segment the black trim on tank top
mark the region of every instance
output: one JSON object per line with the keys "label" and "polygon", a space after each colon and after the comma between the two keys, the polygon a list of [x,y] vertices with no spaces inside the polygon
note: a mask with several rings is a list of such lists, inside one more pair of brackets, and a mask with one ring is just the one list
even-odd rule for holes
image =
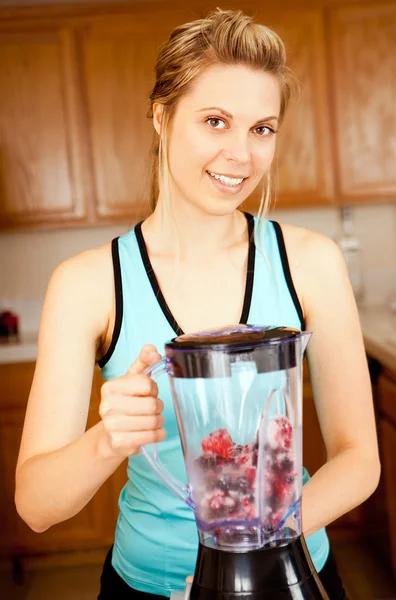
{"label": "black trim on tank top", "polygon": [[110,345],[106,353],[98,362],[98,366],[102,369],[110,359],[114,351],[120,334],[123,315],[123,296],[122,281],[120,261],[119,255],[118,238],[114,238],[111,246],[112,254],[112,258],[114,275],[115,295],[115,321],[113,333]]}
{"label": "black trim on tank top", "polygon": [[[135,227],[136,237],[145,269],[155,296],[165,317],[177,336],[185,334],[175,319],[165,299],[161,290],[149,257],[146,244],[143,235],[141,227],[143,222],[139,222]],[[244,299],[240,321],[241,324],[247,324],[251,304],[254,278],[255,253],[254,230],[254,218],[251,214],[244,212],[248,225],[248,237],[249,241],[247,270]]]}
{"label": "black trim on tank top", "polygon": [[301,330],[304,331],[306,326],[302,308],[292,279],[283,233],[281,228],[278,222],[274,221],[270,221],[274,228],[276,234],[283,270],[287,285],[300,320],[301,326]]}
{"label": "black trim on tank top", "polygon": [[143,221],[135,225],[135,233],[144,267],[155,296],[165,317],[176,334],[178,336],[183,334],[183,332],[174,318],[172,313],[163,295],[149,257],[146,244],[143,236],[142,229],[141,229]]}
{"label": "black trim on tank top", "polygon": [[248,235],[249,243],[248,256],[246,280],[245,294],[241,318],[240,321],[241,324],[247,324],[249,316],[252,299],[255,265],[255,256],[254,223],[254,217],[250,213],[244,212],[248,223]]}

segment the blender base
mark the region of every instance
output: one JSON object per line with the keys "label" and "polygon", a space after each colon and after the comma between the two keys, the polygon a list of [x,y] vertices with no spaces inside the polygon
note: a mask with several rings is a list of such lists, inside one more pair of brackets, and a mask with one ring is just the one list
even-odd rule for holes
{"label": "blender base", "polygon": [[308,552],[303,535],[280,547],[265,548],[242,553],[231,552],[210,548],[200,544],[199,547],[194,580],[188,595],[189,600],[284,600],[288,599],[305,600],[329,600],[321,583]]}

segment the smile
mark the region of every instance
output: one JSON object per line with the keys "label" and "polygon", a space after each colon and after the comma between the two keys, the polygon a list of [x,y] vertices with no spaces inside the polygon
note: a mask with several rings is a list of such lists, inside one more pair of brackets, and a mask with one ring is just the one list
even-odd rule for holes
{"label": "smile", "polygon": [[242,177],[234,178],[223,175],[221,175],[208,171],[206,172],[213,178],[227,186],[232,187],[236,187],[241,184],[244,180],[246,178]]}

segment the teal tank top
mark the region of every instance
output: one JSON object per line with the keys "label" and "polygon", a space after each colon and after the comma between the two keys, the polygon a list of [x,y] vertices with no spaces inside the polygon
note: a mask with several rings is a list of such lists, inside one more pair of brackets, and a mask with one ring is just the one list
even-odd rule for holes
{"label": "teal tank top", "polygon": [[[150,469],[142,456],[138,455],[128,459],[128,480],[121,492],[119,500],[119,515],[115,535],[112,563],[115,570],[129,586],[137,590],[169,597],[173,591],[184,590],[186,576],[194,574],[198,544],[198,535],[193,512],[180,499],[170,492]],[[145,344],[154,344],[162,354],[165,342],[182,333],[163,297],[149,259],[140,223],[134,229],[112,242],[116,300],[116,317],[112,340],[108,351],[99,363],[104,379],[111,379],[124,375]],[[260,239],[254,243],[255,219],[246,213],[250,236],[245,296],[240,323],[286,326],[305,329],[303,314],[291,277],[282,232],[278,223],[263,219],[256,229]],[[159,396],[164,403],[164,413],[167,438],[158,447],[162,462],[180,481],[187,482],[182,451],[169,383],[165,375],[158,379]],[[305,540],[317,572],[322,569],[329,553],[329,540],[323,527]],[[310,475],[303,469],[303,483],[307,482]]]}

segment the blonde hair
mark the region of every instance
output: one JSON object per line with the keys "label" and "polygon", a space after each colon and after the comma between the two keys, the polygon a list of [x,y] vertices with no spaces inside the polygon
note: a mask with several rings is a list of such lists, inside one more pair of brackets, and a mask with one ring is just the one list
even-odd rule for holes
{"label": "blonde hair", "polygon": [[[253,18],[240,11],[218,9],[204,18],[183,24],[175,28],[159,54],[155,68],[156,79],[154,87],[150,95],[150,108],[148,116],[152,118],[153,103],[160,103],[163,107],[160,137],[154,132],[149,172],[150,184],[150,209],[154,210],[160,189],[167,206],[171,209],[171,202],[169,189],[168,144],[168,130],[177,104],[181,97],[189,91],[195,80],[205,69],[214,65],[242,65],[271,74],[277,78],[281,92],[281,102],[279,119],[282,123],[293,89],[293,80],[291,72],[286,65],[286,53],[284,45],[279,36],[270,29],[260,24],[254,23]],[[266,182],[263,186],[258,214],[260,222],[268,210],[271,200],[271,175],[269,170],[265,177]]]}

